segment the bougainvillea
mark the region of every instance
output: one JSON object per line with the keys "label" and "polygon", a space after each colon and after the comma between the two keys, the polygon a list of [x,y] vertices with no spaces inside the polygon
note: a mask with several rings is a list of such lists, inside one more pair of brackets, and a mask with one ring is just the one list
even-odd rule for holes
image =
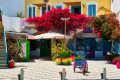
{"label": "bougainvillea", "polygon": [[105,41],[112,40],[116,40],[118,35],[120,34],[119,31],[118,26],[119,28],[119,22],[116,18],[116,15],[113,13],[110,14],[97,16],[93,17],[91,22],[93,27],[94,28],[93,33],[97,33],[98,37],[99,38],[103,39]]}
{"label": "bougainvillea", "polygon": [[53,8],[52,10],[48,11],[49,12],[42,15],[44,16],[38,17],[31,18],[31,17],[26,20],[26,22],[30,23],[31,24],[35,24],[37,26],[37,30],[45,29],[45,30],[49,31],[53,31],[57,32],[64,33],[65,23],[65,22],[61,20],[61,18],[65,18],[69,17],[70,19],[70,20],[66,22],[67,26],[67,33],[72,30],[72,31],[76,31],[77,28],[81,28],[86,27],[86,25],[90,19],[90,18],[83,14],[79,15],[75,14],[73,14],[69,11],[71,10],[67,8],[63,9],[60,8],[58,9]]}

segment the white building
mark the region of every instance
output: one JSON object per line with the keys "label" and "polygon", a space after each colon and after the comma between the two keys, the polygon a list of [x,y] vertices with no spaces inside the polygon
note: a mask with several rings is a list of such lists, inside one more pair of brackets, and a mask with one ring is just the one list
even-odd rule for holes
{"label": "white building", "polygon": [[112,0],[112,7],[111,5],[112,9],[112,13],[113,12],[117,14],[117,18],[118,18],[120,22],[120,0]]}
{"label": "white building", "polygon": [[17,13],[18,11],[18,13],[22,12],[24,16],[25,10],[25,0],[0,0],[0,9],[1,7],[3,11],[3,15],[11,17],[16,17]]}

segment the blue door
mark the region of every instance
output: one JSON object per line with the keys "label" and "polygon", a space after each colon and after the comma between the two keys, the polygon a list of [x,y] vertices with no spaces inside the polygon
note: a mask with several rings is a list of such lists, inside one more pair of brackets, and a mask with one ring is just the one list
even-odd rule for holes
{"label": "blue door", "polygon": [[85,50],[86,58],[94,58],[95,54],[94,56],[95,52],[95,39],[93,38],[86,38],[85,41]]}
{"label": "blue door", "polygon": [[71,6],[71,11],[72,13],[81,14],[81,6]]}

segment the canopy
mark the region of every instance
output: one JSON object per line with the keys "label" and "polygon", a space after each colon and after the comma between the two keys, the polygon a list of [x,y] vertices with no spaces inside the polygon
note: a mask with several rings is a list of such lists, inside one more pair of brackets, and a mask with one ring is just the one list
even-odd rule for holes
{"label": "canopy", "polygon": [[[56,39],[64,39],[65,37],[65,35],[64,34],[56,33],[51,32],[53,33],[49,32],[47,33],[46,33],[34,36],[34,39],[51,39],[55,38]],[[72,39],[74,37],[66,35],[66,39]]]}

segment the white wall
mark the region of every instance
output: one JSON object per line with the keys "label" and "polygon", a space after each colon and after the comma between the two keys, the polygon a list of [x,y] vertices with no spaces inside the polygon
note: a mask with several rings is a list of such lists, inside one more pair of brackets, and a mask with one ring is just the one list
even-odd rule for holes
{"label": "white wall", "polygon": [[21,30],[21,28],[24,24],[24,18],[14,17],[12,17],[2,16],[3,22],[3,26],[4,26],[6,31],[13,31],[20,32]]}
{"label": "white wall", "polygon": [[24,15],[25,11],[25,0],[0,0],[0,9],[1,7],[3,11],[3,15],[4,15],[12,17],[16,17],[18,11],[19,12],[23,12]]}
{"label": "white wall", "polygon": [[116,13],[117,15],[117,17],[120,21],[120,0],[113,0],[112,4],[110,5],[112,5],[111,9],[112,7],[112,12]]}

